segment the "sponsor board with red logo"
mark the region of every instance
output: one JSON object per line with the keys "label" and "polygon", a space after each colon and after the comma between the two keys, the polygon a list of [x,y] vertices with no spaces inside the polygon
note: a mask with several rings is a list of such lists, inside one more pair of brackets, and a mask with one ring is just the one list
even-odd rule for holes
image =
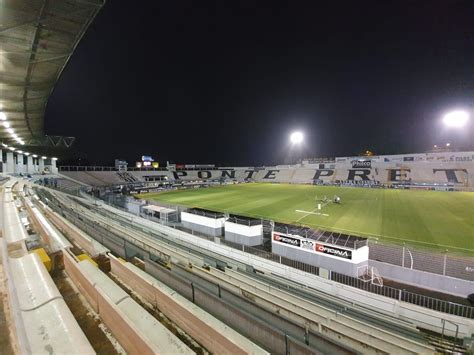
{"label": "sponsor board with red logo", "polygon": [[352,259],[352,251],[323,244],[319,243],[314,240],[307,239],[303,238],[296,238],[292,236],[278,234],[274,232],[273,237],[273,241],[309,251],[315,253],[322,253],[331,256],[345,259],[350,260]]}
{"label": "sponsor board with red logo", "polygon": [[286,244],[297,247],[300,247],[301,243],[301,241],[300,239],[274,233],[273,238],[274,241],[281,243]]}
{"label": "sponsor board with red logo", "polygon": [[317,252],[326,254],[346,259],[352,259],[352,251],[344,249],[342,249],[330,246],[318,243],[316,243],[315,247],[315,251]]}

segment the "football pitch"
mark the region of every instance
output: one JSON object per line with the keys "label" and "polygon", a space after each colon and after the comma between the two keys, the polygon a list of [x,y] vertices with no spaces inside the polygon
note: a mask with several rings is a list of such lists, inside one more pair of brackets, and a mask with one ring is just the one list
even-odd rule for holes
{"label": "football pitch", "polygon": [[[204,208],[217,211],[264,218],[280,222],[303,225],[356,235],[377,238],[382,241],[398,244],[405,242],[410,245],[461,252],[463,254],[474,254],[474,193],[464,192],[447,192],[412,190],[378,189],[300,185],[251,183],[247,184],[226,185],[208,188],[177,190],[166,192],[140,194],[140,198],[152,199],[170,204]],[[340,205],[332,202],[335,195],[341,198]],[[321,210],[317,209],[317,203],[321,203]],[[323,202],[326,196],[329,202]]]}

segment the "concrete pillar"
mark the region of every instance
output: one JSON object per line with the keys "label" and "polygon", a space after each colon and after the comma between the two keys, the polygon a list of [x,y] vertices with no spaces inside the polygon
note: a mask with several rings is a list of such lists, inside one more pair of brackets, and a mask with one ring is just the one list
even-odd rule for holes
{"label": "concrete pillar", "polygon": [[17,160],[16,173],[23,173],[25,172],[23,160],[23,154],[17,154]]}
{"label": "concrete pillar", "polygon": [[6,159],[6,167],[5,172],[8,173],[14,173],[14,159],[13,152],[7,152]]}
{"label": "concrete pillar", "polygon": [[58,169],[56,165],[56,159],[51,159],[51,173],[56,174],[58,173]]}
{"label": "concrete pillar", "polygon": [[33,168],[35,173],[39,173],[38,158],[34,156],[32,157],[33,161]]}
{"label": "concrete pillar", "polygon": [[33,163],[33,158],[30,154],[27,158],[27,172],[31,174],[35,172],[35,169]]}
{"label": "concrete pillar", "polygon": [[44,159],[40,157],[38,158],[39,164],[39,171],[40,173],[44,171],[45,166],[44,163]]}
{"label": "concrete pillar", "polygon": [[0,151],[0,172],[4,172],[5,168],[3,166],[3,153],[1,148]]}

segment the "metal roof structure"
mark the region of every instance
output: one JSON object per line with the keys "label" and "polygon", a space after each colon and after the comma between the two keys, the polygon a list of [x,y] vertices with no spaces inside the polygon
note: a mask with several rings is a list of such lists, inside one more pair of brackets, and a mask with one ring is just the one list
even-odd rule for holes
{"label": "metal roof structure", "polygon": [[14,147],[31,146],[68,147],[74,142],[74,137],[46,136],[44,130],[44,115],[47,102],[64,68],[80,40],[106,0],[0,0],[0,141]]}

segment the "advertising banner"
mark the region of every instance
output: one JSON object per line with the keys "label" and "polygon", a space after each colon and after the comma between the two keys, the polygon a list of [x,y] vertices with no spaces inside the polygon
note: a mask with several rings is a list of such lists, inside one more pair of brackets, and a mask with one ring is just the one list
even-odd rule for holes
{"label": "advertising banner", "polygon": [[371,160],[351,160],[352,168],[366,168],[370,169],[371,167]]}
{"label": "advertising banner", "polygon": [[345,259],[350,260],[352,259],[352,251],[322,244],[314,240],[302,238],[295,238],[291,236],[283,235],[275,233],[273,235],[273,241],[284,244],[303,249],[315,253],[321,253],[326,254],[331,256]]}
{"label": "advertising banner", "polygon": [[294,238],[287,236],[280,235],[278,234],[274,234],[273,236],[273,240],[277,242],[278,242],[291,245],[296,247],[300,247],[301,243],[300,244],[300,239]]}
{"label": "advertising banner", "polygon": [[346,259],[352,259],[352,251],[338,248],[321,244],[317,243],[315,247],[315,251],[318,252],[338,257]]}

